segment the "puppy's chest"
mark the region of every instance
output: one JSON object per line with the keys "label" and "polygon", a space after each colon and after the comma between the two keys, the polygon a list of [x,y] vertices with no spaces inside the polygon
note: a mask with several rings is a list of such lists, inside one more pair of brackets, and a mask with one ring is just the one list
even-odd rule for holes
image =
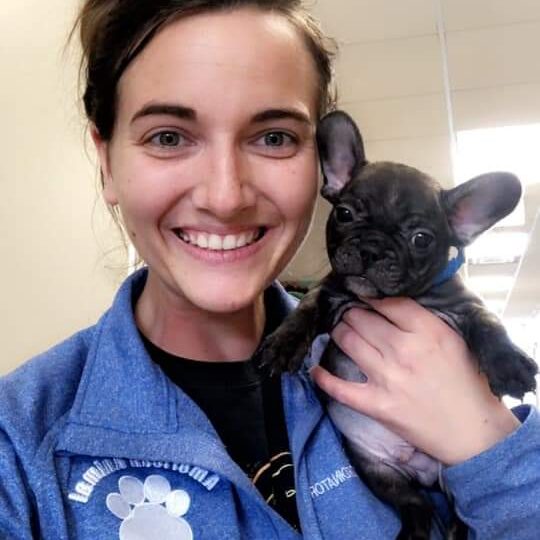
{"label": "puppy's chest", "polygon": [[[329,415],[336,427],[346,439],[346,445],[353,455],[376,464],[380,463],[382,467],[389,467],[429,487],[438,479],[440,467],[439,462],[415,448],[401,437],[370,417],[356,411],[328,397],[326,407]],[[330,340],[324,348],[324,342],[318,343],[317,339],[312,348],[312,355],[319,356],[321,365],[339,378],[354,382],[365,382],[367,378],[353,361],[346,355]],[[342,291],[340,295],[333,295],[332,301],[328,301],[327,308],[331,307],[328,318],[329,324],[332,328],[340,320],[344,312],[353,307],[370,308]]]}
{"label": "puppy's chest", "polygon": [[417,481],[426,486],[430,486],[438,479],[440,466],[438,461],[420,451],[396,434],[386,428],[374,419],[352,410],[336,401],[330,400],[327,406],[328,413],[335,425],[346,439],[346,444],[354,457],[359,457],[366,461],[381,465],[381,468],[388,466]]}

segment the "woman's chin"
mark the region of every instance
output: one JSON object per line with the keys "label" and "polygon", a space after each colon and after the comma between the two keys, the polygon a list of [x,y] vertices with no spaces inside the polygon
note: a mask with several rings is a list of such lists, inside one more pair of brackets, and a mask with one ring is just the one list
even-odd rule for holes
{"label": "woman's chin", "polygon": [[260,293],[260,287],[251,287],[247,284],[233,283],[221,283],[217,284],[207,284],[203,287],[194,289],[188,288],[182,289],[185,297],[192,305],[202,310],[210,313],[221,314],[234,313],[253,305]]}

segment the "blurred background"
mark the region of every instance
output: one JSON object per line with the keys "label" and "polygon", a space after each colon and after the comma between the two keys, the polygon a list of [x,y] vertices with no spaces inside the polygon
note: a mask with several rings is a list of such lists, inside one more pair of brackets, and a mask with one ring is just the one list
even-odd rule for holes
{"label": "blurred background", "polygon": [[[525,195],[515,213],[468,248],[465,276],[470,286],[484,298],[492,310],[501,316],[513,338],[535,358],[540,358],[540,283],[536,276],[540,263],[540,225],[538,215],[540,196],[540,4],[537,0],[426,0],[315,0],[307,2],[328,34],[336,38],[340,50],[336,67],[341,107],[356,119],[364,137],[368,159],[400,161],[430,173],[447,188],[489,170],[509,170],[521,176]],[[93,152],[87,139],[77,100],[77,51],[65,45],[79,2],[20,0],[0,5],[1,67],[0,104],[2,159],[0,163],[0,231],[2,306],[0,313],[0,373],[7,372],[26,359],[93,321],[107,308],[118,285],[128,270],[128,257],[99,197],[98,180]],[[310,236],[282,279],[302,284],[321,278],[328,268],[324,247],[324,226],[328,212],[327,204],[320,200]]]}

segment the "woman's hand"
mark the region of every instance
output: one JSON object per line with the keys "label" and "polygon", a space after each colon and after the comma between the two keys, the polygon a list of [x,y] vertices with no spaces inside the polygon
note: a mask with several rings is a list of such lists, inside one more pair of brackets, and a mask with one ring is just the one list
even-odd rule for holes
{"label": "woman's hand", "polygon": [[314,380],[327,394],[350,407],[374,418],[415,446],[447,465],[459,463],[487,449],[510,434],[519,424],[518,420],[490,391],[486,378],[481,374],[463,339],[439,318],[409,298],[389,298],[381,300],[368,300],[375,312],[357,308],[347,311],[332,333],[332,337],[339,347],[352,358],[369,379],[365,384],[340,380],[321,367],[314,368],[311,373]]}

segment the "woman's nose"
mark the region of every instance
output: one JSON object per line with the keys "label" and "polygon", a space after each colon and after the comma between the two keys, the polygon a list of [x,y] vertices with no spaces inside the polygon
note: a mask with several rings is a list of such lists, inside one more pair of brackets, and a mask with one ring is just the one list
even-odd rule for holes
{"label": "woman's nose", "polygon": [[255,193],[249,172],[248,156],[243,155],[242,151],[234,145],[223,143],[212,148],[201,158],[205,160],[203,176],[197,184],[193,194],[193,202],[199,209],[206,210],[221,219],[229,219],[255,204]]}

